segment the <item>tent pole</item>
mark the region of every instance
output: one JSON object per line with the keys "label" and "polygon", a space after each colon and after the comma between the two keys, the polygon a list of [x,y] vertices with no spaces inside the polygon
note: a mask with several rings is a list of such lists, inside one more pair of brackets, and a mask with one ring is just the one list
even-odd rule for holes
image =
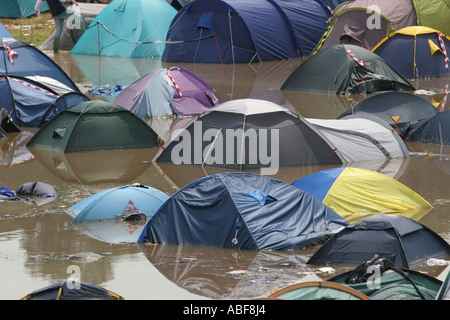
{"label": "tent pole", "polygon": [[98,52],[99,62],[98,60],[99,65],[99,69],[98,73],[99,73],[98,87],[102,86],[101,85],[101,57],[100,40],[100,32],[99,25],[97,22],[97,26],[98,42]]}

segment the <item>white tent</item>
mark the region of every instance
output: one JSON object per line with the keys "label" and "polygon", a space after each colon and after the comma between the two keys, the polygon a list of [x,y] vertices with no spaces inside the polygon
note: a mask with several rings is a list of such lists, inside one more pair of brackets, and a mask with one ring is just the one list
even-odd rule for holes
{"label": "white tent", "polygon": [[361,161],[388,158],[400,158],[409,157],[409,153],[403,141],[396,131],[382,120],[376,117],[372,117],[364,116],[364,118],[353,117],[335,120],[331,119],[305,119],[330,140],[344,157],[347,162]]}

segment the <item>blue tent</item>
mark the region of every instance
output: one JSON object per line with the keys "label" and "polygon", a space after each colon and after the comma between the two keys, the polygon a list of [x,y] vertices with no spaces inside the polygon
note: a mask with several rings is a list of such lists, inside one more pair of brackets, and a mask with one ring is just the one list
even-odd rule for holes
{"label": "blue tent", "polygon": [[387,61],[391,66],[408,79],[450,76],[450,70],[446,65],[448,57],[446,51],[450,50],[450,37],[433,28],[421,26],[409,26],[401,29],[390,34],[371,50],[376,54]]}
{"label": "blue tent", "polygon": [[178,191],[165,202],[148,222],[139,238],[138,243],[190,244],[253,250],[262,250],[266,249],[279,250],[300,248],[349,224],[332,210],[301,190],[284,182],[259,174],[231,172],[213,175],[194,181]]}
{"label": "blue tent", "polygon": [[293,0],[234,0],[196,0],[183,7],[174,18],[168,32],[166,45],[161,61],[168,62],[229,63],[242,63],[277,60],[308,56],[322,36],[326,29],[326,22],[331,14],[329,9],[322,2],[310,0],[297,1]]}
{"label": "blue tent", "polygon": [[0,37],[13,38],[13,37],[10,33],[4,26],[0,21]]}
{"label": "blue tent", "polygon": [[[34,7],[36,3],[36,0],[2,0],[2,3],[0,7],[0,17],[9,18],[23,18],[31,16],[36,14]],[[49,10],[48,6],[46,2],[44,2],[40,9],[41,13]]]}
{"label": "blue tent", "polygon": [[159,41],[165,39],[171,20],[177,12],[170,4],[163,0],[114,0],[104,9],[98,15],[92,22],[71,50],[71,54],[95,55],[130,58],[153,57],[160,57],[164,49],[164,43]]}
{"label": "blue tent", "polygon": [[0,38],[0,74],[5,74],[25,77],[30,76],[42,76],[51,78],[63,84],[74,91],[80,91],[76,85],[64,71],[49,57],[44,53],[35,47],[25,42],[11,38]]}
{"label": "blue tent", "polygon": [[447,109],[439,113],[434,116],[415,122],[409,124],[401,129],[400,133],[406,140],[411,141],[434,144],[445,145],[450,145],[450,109]]}
{"label": "blue tent", "polygon": [[107,220],[119,220],[122,215],[129,207],[130,199],[132,202],[133,206],[147,217],[151,217],[162,204],[169,198],[166,194],[159,190],[149,186],[137,185],[127,185],[119,187],[104,190],[84,199],[67,209],[67,213],[74,218],[73,223],[79,222]]}

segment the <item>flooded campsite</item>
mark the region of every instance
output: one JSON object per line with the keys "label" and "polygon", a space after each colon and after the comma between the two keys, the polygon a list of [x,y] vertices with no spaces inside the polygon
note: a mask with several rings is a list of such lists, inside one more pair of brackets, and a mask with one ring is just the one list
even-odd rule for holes
{"label": "flooded campsite", "polygon": [[[368,72],[355,88],[336,92],[288,88],[288,83],[303,64],[305,70],[317,70],[326,77],[333,67],[349,57],[349,48],[327,66],[320,60],[315,68],[312,64],[326,48],[309,57],[232,63],[170,62],[160,57],[115,57],[92,54],[75,54],[69,50],[42,50],[68,77],[80,91],[61,103],[81,104],[63,119],[63,111],[41,113],[38,121],[23,116],[20,110],[13,117],[18,128],[0,136],[0,227],[0,300],[18,300],[41,288],[76,279],[105,289],[126,300],[293,299],[285,288],[318,281],[344,287],[344,277],[373,257],[386,257],[385,268],[400,269],[424,287],[422,293],[394,292],[378,299],[402,299],[402,294],[433,300],[447,277],[450,261],[450,140],[445,140],[450,123],[445,119],[422,130],[408,126],[423,119],[403,120],[426,111],[406,112],[381,110],[377,115],[359,114],[373,99],[387,93],[402,93],[430,108],[430,118],[448,112],[450,76],[405,78],[408,82],[397,91],[375,82],[395,73],[381,76]],[[156,109],[130,112],[137,120],[125,118],[118,97],[134,100],[144,83],[136,83],[140,78],[150,83],[147,100],[163,99],[170,93],[162,85],[171,80],[171,90],[188,96],[181,78],[176,85],[173,79],[179,70],[187,70],[212,90],[200,93],[211,105],[190,115],[180,101],[176,114],[152,116]],[[244,148],[243,162],[211,164],[211,158],[229,160],[226,130],[246,127],[258,130],[253,144],[232,146],[235,157]],[[394,252],[371,251],[369,241],[350,253],[342,252],[358,243],[358,231],[365,238],[397,238],[410,244],[400,243]],[[19,192],[36,181],[48,188],[44,196]],[[300,74],[293,85],[329,85],[317,76],[302,81]],[[354,284],[349,292],[362,299],[376,295]],[[438,140],[422,140],[417,137],[433,130],[439,132]],[[152,192],[153,203],[132,194],[140,191]],[[108,126],[102,112],[114,113],[114,127]],[[249,161],[252,149],[261,152],[256,162]],[[184,132],[192,133],[192,145],[186,146]],[[270,131],[275,129],[279,140],[270,142]],[[270,144],[262,155],[262,136]],[[83,218],[93,213],[97,201],[101,204],[93,218]],[[397,99],[403,99],[402,95],[393,95],[383,106]],[[97,147],[94,140],[106,141],[107,147]],[[72,141],[78,141],[81,148],[70,150]],[[337,75],[332,88],[338,90],[340,79]],[[355,76],[361,76],[361,65],[357,62]],[[278,159],[270,158],[268,150],[278,153]],[[322,144],[332,148],[315,151]],[[55,137],[66,144],[59,146],[54,141]],[[21,76],[9,81],[15,83],[25,78]],[[363,58],[369,66],[371,55]],[[15,61],[20,66],[21,51]],[[324,196],[319,202],[314,192]],[[135,219],[123,218],[129,212]],[[202,139],[196,147],[194,137]],[[387,115],[388,120],[374,120]],[[332,258],[344,260],[333,264]],[[7,190],[14,195],[8,200]],[[379,226],[393,223],[385,229]],[[70,124],[79,120],[82,125]]]}

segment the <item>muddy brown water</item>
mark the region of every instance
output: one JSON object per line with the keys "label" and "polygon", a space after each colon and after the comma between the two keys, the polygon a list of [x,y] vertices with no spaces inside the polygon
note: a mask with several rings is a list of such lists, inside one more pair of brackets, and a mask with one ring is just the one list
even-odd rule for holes
{"label": "muddy brown water", "polygon": [[[176,246],[164,245],[140,248],[134,241],[143,226],[126,227],[117,225],[71,224],[72,218],[64,211],[79,201],[102,190],[136,182],[154,187],[170,195],[186,184],[206,175],[219,172],[215,169],[202,170],[198,168],[172,165],[155,166],[151,161],[157,150],[153,149],[83,153],[66,155],[47,152],[32,154],[24,146],[24,141],[37,130],[23,127],[23,133],[11,135],[1,146],[0,185],[14,189],[26,182],[41,181],[55,186],[59,194],[54,201],[40,206],[23,202],[0,202],[0,299],[19,299],[37,289],[78,275],[82,281],[102,286],[128,299],[238,299],[264,297],[277,290],[296,282],[319,278],[324,279],[353,268],[334,268],[335,274],[322,273],[319,267],[306,266],[305,262],[317,248],[284,252],[252,252],[190,246]],[[233,65],[177,64],[192,71],[213,87],[223,101],[248,97],[268,100],[295,110],[307,118],[335,118],[365,96],[345,97],[296,92],[283,92],[279,90],[283,82],[302,61],[294,59],[267,63]],[[419,221],[450,242],[450,193],[448,184],[450,173],[450,147],[407,143],[408,147],[414,153],[411,158],[359,163],[360,167],[376,170],[392,176],[418,193],[434,206]],[[86,56],[73,56],[64,51],[55,55],[48,53],[84,91],[103,86],[127,85],[154,69],[172,66],[163,64],[159,59],[126,59]],[[434,103],[441,103],[450,82],[449,78],[419,80],[414,82],[421,96]],[[290,183],[306,175],[329,167],[319,166],[308,166],[295,168],[281,168],[274,177]],[[148,123],[162,136],[168,135],[175,124],[168,120],[159,120]],[[436,277],[445,267],[430,267],[424,264],[415,268]],[[432,150],[433,156],[423,154]]]}

